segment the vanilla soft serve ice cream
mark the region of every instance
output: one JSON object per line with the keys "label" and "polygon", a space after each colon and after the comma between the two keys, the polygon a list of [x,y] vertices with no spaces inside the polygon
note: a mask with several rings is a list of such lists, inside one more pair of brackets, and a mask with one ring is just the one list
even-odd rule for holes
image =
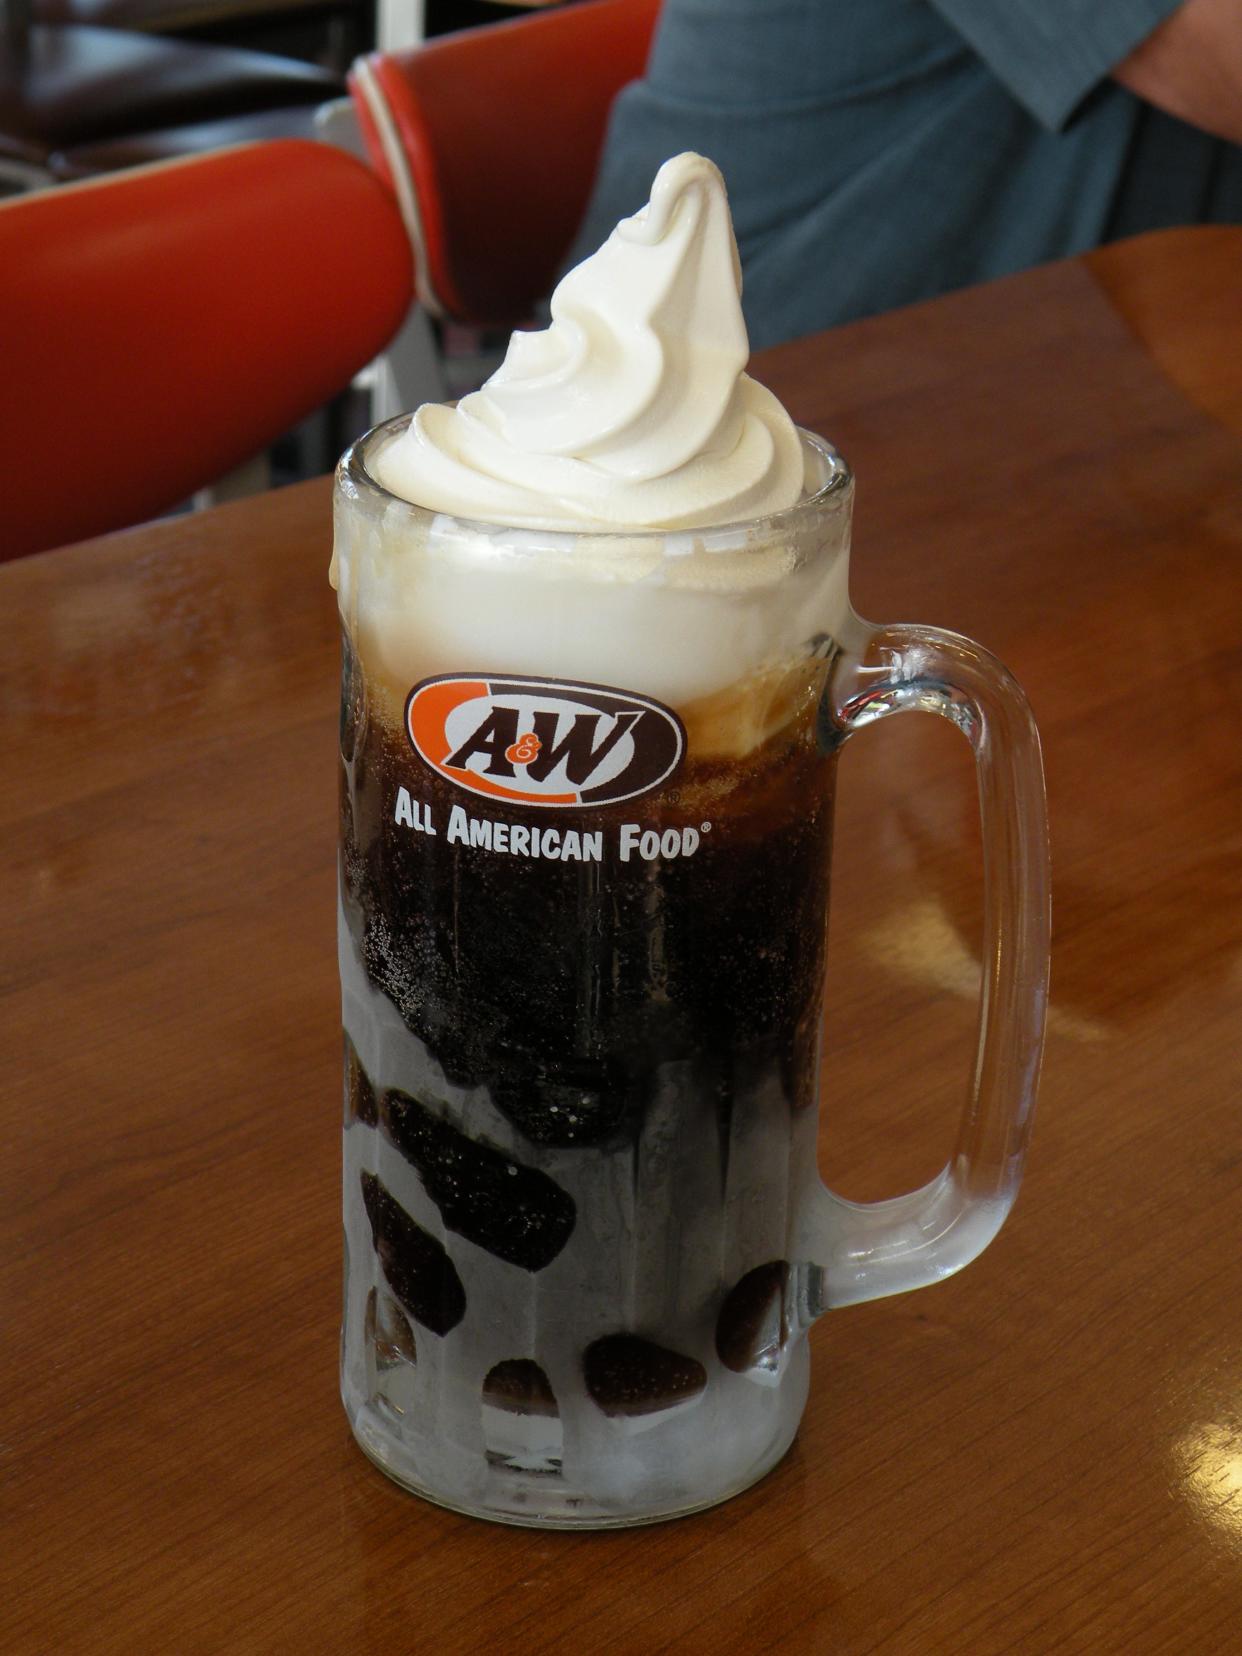
{"label": "vanilla soft serve ice cream", "polygon": [[[553,295],[548,329],[514,334],[505,361],[481,389],[453,405],[425,405],[367,457],[370,476],[393,497],[364,535],[355,525],[339,534],[333,573],[342,612],[372,674],[390,685],[394,701],[417,679],[483,662],[492,669],[621,685],[689,710],[784,660],[804,657],[807,638],[845,614],[845,557],[809,559],[793,524],[783,533],[779,517],[844,471],[826,449],[808,444],[775,397],[745,372],[749,347],[740,304],[741,274],[722,176],[709,159],[683,153],[660,168],[647,207],[619,224],[600,250],[566,275]],[[704,739],[747,744],[769,725],[762,694],[743,698],[756,717],[707,715]]]}
{"label": "vanilla soft serve ice cream", "polygon": [[722,177],[712,162],[688,152],[663,164],[647,207],[619,224],[602,247],[565,276],[552,297],[549,329],[514,333],[505,362],[482,389],[453,406],[427,405],[416,412],[405,435],[383,453],[379,479],[392,492],[431,509],[513,525],[558,528],[676,528],[715,525],[779,511],[797,502],[803,491],[803,457],[797,430],[775,397],[745,373],[749,345],[740,307],[741,273]]}

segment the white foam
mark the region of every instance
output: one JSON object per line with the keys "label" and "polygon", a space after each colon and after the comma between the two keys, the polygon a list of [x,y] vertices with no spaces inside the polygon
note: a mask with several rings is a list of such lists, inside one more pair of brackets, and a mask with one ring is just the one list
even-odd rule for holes
{"label": "white foam", "polygon": [[[401,696],[420,679],[442,673],[509,673],[607,684],[681,707],[806,656],[813,638],[843,637],[850,615],[847,590],[848,500],[835,509],[807,508],[724,530],[630,535],[552,534],[430,516],[375,493],[371,512],[357,507],[339,514],[335,569],[341,612],[368,667]],[[822,473],[831,460],[814,451]]]}

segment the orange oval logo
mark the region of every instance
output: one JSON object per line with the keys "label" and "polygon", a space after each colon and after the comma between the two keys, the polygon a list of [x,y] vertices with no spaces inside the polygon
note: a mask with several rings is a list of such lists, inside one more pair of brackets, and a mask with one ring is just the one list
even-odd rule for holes
{"label": "orange oval logo", "polygon": [[551,679],[463,674],[426,679],[412,689],[406,703],[406,730],[414,750],[431,769],[463,788],[486,797],[539,807],[579,807],[611,804],[652,791],[674,773],[685,751],[684,729],[676,713],[659,703],[628,691]]}

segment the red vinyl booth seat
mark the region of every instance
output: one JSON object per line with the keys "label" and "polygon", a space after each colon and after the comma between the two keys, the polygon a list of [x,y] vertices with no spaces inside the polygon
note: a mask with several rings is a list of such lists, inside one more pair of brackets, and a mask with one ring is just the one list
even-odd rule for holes
{"label": "red vinyl booth seat", "polygon": [[478,324],[505,325],[524,320],[550,289],[570,246],[589,196],[612,100],[622,86],[642,73],[661,0],[587,0],[578,4],[438,38],[416,49],[361,58],[350,73],[350,87],[371,158],[398,194],[416,252],[416,293],[428,310]]}
{"label": "red vinyl booth seat", "polygon": [[320,143],[288,139],[174,161],[0,203],[0,315],[6,340],[0,395],[0,558],[60,544],[145,519],[168,508],[254,455],[341,389],[399,328],[410,303],[412,261],[400,217],[381,180],[354,158]]}

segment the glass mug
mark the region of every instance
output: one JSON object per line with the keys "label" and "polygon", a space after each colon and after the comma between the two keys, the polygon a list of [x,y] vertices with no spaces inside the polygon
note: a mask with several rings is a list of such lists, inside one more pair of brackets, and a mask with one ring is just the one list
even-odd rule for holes
{"label": "glass mug", "polygon": [[[1048,953],[1046,823],[1038,740],[1023,694],[996,660],[965,638],[921,626],[870,626],[851,612],[846,581],[853,479],[831,447],[804,433],[809,496],[788,511],[749,523],[684,532],[556,533],[455,520],[401,502],[375,483],[368,464],[405,417],[360,439],[337,469],[335,574],[343,626],[340,948],[345,1043],[343,1400],[359,1445],[386,1473],[415,1492],[458,1511],[519,1524],[599,1528],[673,1517],[722,1501],[762,1477],[791,1445],[808,1395],[808,1326],[826,1309],[932,1283],[968,1263],[996,1236],[1021,1175],[1042,1042]],[[985,965],[978,1055],[955,1151],[936,1180],[895,1201],[856,1205],[827,1192],[816,1173],[818,1070],[836,751],[863,724],[910,708],[942,714],[966,734],[976,755],[984,838]]]}

